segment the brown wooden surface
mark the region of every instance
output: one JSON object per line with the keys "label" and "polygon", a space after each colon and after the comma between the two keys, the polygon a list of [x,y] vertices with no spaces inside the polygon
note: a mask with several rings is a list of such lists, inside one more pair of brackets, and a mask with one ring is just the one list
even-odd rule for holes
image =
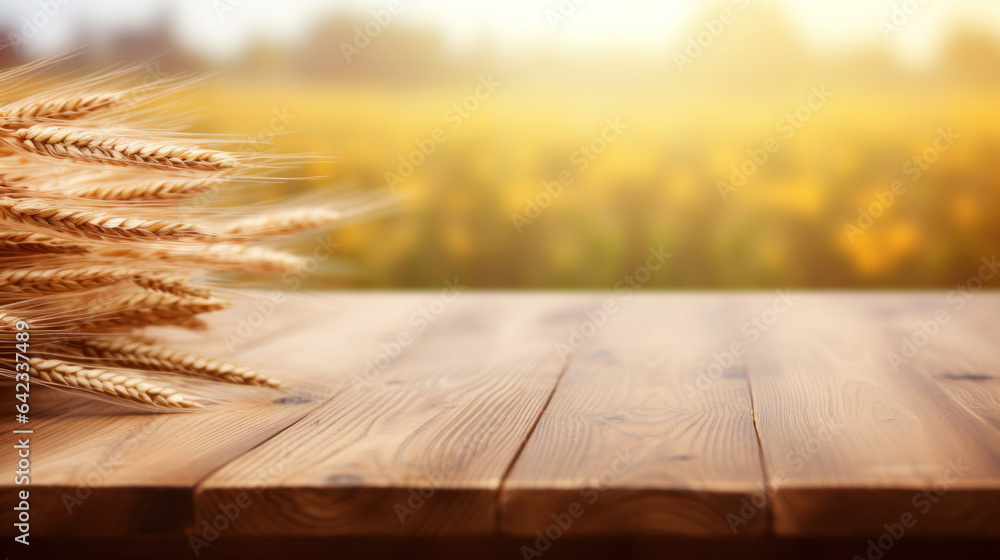
{"label": "brown wooden surface", "polygon": [[[631,300],[608,297],[609,319],[574,357],[548,409],[503,486],[503,532],[526,537],[555,524],[570,536],[634,535],[732,536],[734,527],[747,535],[760,535],[768,530],[764,513],[730,526],[727,514],[737,515],[745,500],[761,489],[762,474],[759,450],[752,420],[750,392],[742,366],[737,360],[719,369],[718,378],[699,382],[700,375],[739,338],[726,301],[710,295],[650,295]],[[602,321],[603,307],[595,307],[592,324]]]}
{"label": "brown wooden surface", "polygon": [[[776,294],[639,294],[625,301],[620,294],[462,293],[419,333],[413,315],[439,296],[429,292],[310,295],[305,305],[281,304],[228,355],[222,337],[252,315],[261,293],[213,319],[214,332],[185,339],[182,344],[287,376],[311,392],[279,396],[210,413],[151,415],[41,388],[32,393],[32,535],[202,536],[206,522],[236,511],[223,533],[228,538],[252,536],[484,536],[499,533],[535,541],[579,499],[587,506],[560,534],[570,538],[783,536],[876,537],[909,512],[917,521],[905,534],[1000,536],[1000,412],[998,294],[980,293],[959,311],[945,293],[804,294],[758,338],[750,337],[743,324],[772,305]],[[886,355],[943,308],[951,317],[910,360],[894,369]],[[565,360],[558,350],[607,298],[620,308]],[[356,389],[364,365],[405,332],[415,338],[383,372]],[[924,514],[913,500],[959,462],[970,466]],[[736,341],[747,351],[706,384],[702,375]],[[10,477],[0,486],[4,535],[10,535],[15,488]],[[580,492],[615,466],[620,468],[592,505]],[[1,439],[0,468],[14,472],[13,436],[8,429]],[[0,402],[13,411],[12,389]],[[623,470],[619,453],[632,458]]]}
{"label": "brown wooden surface", "polygon": [[[749,348],[747,363],[755,404],[754,408],[772,496],[775,532],[780,535],[836,536],[884,533],[884,526],[907,521],[907,535],[1000,535],[1000,433],[958,403],[934,379],[960,361],[967,344],[953,348],[951,365],[921,352],[901,367],[893,368],[888,353],[899,351],[902,336],[919,328],[918,320],[934,315],[936,301],[919,296],[817,295],[803,297]],[[997,298],[984,296],[982,303],[996,308]],[[746,305],[751,312],[767,302]]]}
{"label": "brown wooden surface", "polygon": [[[243,495],[252,499],[229,530],[232,535],[371,535],[386,534],[491,535],[496,521],[496,495],[503,476],[531,431],[554,388],[564,365],[553,347],[585,310],[588,296],[461,295],[418,339],[370,385],[356,389],[344,379],[333,380],[344,387],[336,396],[279,437],[234,461],[201,484],[196,502],[199,523],[216,517]],[[322,346],[328,334],[319,330],[301,339],[302,348]],[[247,484],[253,473],[279,464],[264,485]]]}
{"label": "brown wooden surface", "polygon": [[898,302],[882,302],[883,309],[894,327],[896,339],[907,336],[912,338],[922,322],[926,324],[937,314],[944,311],[948,320],[911,361],[908,371],[917,371],[930,377],[958,403],[996,429],[1000,430],[1000,345],[997,335],[997,308],[991,296],[979,296],[969,299],[953,294],[922,298],[922,306],[902,305]]}
{"label": "brown wooden surface", "polygon": [[[38,535],[116,535],[177,533],[185,530],[193,521],[192,488],[210,473],[281,431],[323,401],[277,393],[260,392],[268,400],[206,412],[151,414],[36,386],[32,395],[31,434],[31,491],[32,533]],[[325,347],[345,359],[360,358],[375,338],[405,326],[406,316],[399,308],[420,298],[406,295],[364,302],[348,301],[323,307],[288,304],[278,306],[259,326],[248,333],[234,360],[306,376],[320,374],[313,358],[284,354],[282,340],[311,327],[333,328],[343,334]],[[217,335],[229,333],[228,326],[250,316],[262,295],[257,293],[238,307],[216,317]],[[13,503],[18,489],[10,477],[0,488],[0,503]],[[0,468],[13,473],[17,459],[13,452],[0,455]],[[11,449],[16,436],[8,431],[0,440],[5,449]],[[214,346],[196,338],[181,346],[210,348]],[[0,532],[12,535],[14,527],[6,522]],[[6,395],[9,410],[13,410],[13,395]],[[289,366],[308,366],[292,370]]]}

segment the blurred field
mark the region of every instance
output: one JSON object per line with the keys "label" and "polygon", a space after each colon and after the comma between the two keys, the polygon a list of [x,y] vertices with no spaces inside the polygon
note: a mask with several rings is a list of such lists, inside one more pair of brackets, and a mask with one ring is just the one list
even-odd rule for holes
{"label": "blurred field", "polygon": [[[442,116],[446,109],[472,92],[475,81],[445,89],[396,91],[318,84],[280,88],[216,87],[198,99],[212,109],[200,129],[234,132],[266,126],[275,108],[293,114],[292,131],[275,137],[278,152],[329,153],[340,159],[311,164],[297,173],[329,178],[304,182],[313,189],[342,184],[386,189],[386,175],[438,126],[449,136],[399,188],[414,197],[394,215],[338,232],[341,255],[356,267],[360,285],[437,287],[447,277],[477,287],[608,287],[642,264],[649,247],[663,247],[675,255],[647,284],[651,287],[951,287],[976,272],[980,258],[996,254],[1000,240],[994,215],[1000,207],[996,161],[1000,158],[1000,112],[994,92],[944,88],[898,91],[827,86],[834,95],[788,140],[775,124],[809,98],[810,86],[805,83],[786,92],[735,99],[724,95],[672,95],[666,91],[590,91],[586,98],[573,91],[510,84],[489,98],[454,131]],[[770,137],[782,146],[745,184],[724,200],[717,186]],[[575,180],[519,234],[510,215],[519,214],[565,169]],[[602,132],[605,118],[618,118],[627,128],[583,172],[570,155]],[[914,182],[903,165],[932,146],[940,127],[950,127],[961,137]],[[868,208],[897,179],[908,187],[871,226],[851,239],[844,224],[857,224],[859,207]]]}
{"label": "blurred field", "polygon": [[[407,200],[385,216],[336,231],[338,262],[309,277],[310,286],[440,287],[445,279],[483,288],[609,288],[642,265],[652,247],[674,255],[644,286],[650,288],[954,288],[976,274],[1000,250],[1000,172],[999,39],[993,31],[954,25],[936,53],[917,65],[903,63],[872,21],[873,38],[834,51],[815,47],[778,3],[716,2],[708,5],[665,50],[569,48],[555,32],[550,41],[513,54],[491,43],[488,37],[462,52],[446,48],[438,28],[400,22],[388,25],[362,50],[346,58],[343,50],[371,20],[368,12],[342,13],[320,22],[294,45],[256,44],[243,58],[220,65],[176,47],[168,22],[71,61],[82,68],[107,68],[120,53],[138,60],[159,52],[165,68],[200,73],[217,70],[218,77],[176,101],[199,116],[193,129],[248,140],[241,149],[320,155],[301,168],[286,171],[299,181],[266,184],[261,194],[269,200],[307,191],[329,193],[387,193],[391,185]],[[737,19],[701,50],[688,48],[707,20],[746,4]],[[734,186],[734,167],[751,170],[744,185]],[[421,160],[408,174],[399,159]],[[299,240],[300,251],[312,251],[314,239]],[[490,93],[479,84],[491,78],[499,83]],[[430,156],[413,152],[422,144],[434,148]],[[694,55],[680,68],[677,53]],[[620,121],[621,133],[606,128]]]}

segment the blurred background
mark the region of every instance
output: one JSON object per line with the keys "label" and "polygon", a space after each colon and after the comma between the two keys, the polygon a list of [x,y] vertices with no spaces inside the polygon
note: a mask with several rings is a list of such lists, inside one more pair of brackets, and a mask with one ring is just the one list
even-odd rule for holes
{"label": "blurred background", "polygon": [[340,277],[321,274],[309,279],[311,287],[439,288],[445,279],[480,288],[609,288],[644,264],[652,248],[673,254],[643,288],[956,288],[1000,250],[1000,102],[1000,3],[983,0],[820,0],[802,1],[730,0],[343,1],[297,0],[6,0],[0,11],[0,33],[11,46],[0,52],[4,68],[85,44],[64,70],[98,71],[127,62],[141,62],[152,76],[189,72],[213,76],[173,101],[194,115],[193,130],[245,138],[241,150],[322,155],[287,173],[295,182],[263,185],[261,199],[314,190],[394,192],[407,200],[394,211],[334,232]]}

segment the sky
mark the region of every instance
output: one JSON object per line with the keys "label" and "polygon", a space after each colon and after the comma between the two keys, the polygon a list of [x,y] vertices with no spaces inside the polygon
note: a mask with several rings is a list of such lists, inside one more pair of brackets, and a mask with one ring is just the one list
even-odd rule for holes
{"label": "sky", "polygon": [[[344,11],[365,14],[386,10],[390,3],[398,6],[388,23],[403,21],[426,25],[440,30],[457,50],[487,38],[507,50],[529,49],[541,42],[575,48],[664,47],[684,40],[695,24],[727,7],[739,15],[768,0],[500,0],[490,2],[478,0],[270,0],[3,0],[0,21],[21,31],[26,21],[44,22],[28,44],[34,55],[57,49],[75,30],[83,27],[101,34],[147,25],[159,18],[170,18],[181,42],[219,60],[239,56],[251,43],[262,38],[292,44],[325,17]],[[820,46],[835,49],[860,42],[885,41],[879,21],[888,21],[895,7],[920,6],[887,41],[905,59],[919,62],[934,55],[953,24],[970,21],[1000,33],[1000,3],[993,0],[770,0],[786,6],[802,34]],[[48,5],[53,14],[44,13],[42,5]]]}

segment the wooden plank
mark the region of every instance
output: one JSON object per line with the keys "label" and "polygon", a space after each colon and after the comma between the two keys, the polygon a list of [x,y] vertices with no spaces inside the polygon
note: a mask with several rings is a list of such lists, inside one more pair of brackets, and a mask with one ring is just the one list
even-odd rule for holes
{"label": "wooden plank", "polygon": [[[753,422],[750,394],[740,356],[742,352],[732,313],[734,297],[715,294],[642,294],[626,302],[610,296],[609,310],[622,306],[574,358],[550,404],[504,484],[502,494],[502,528],[506,534],[538,538],[537,552],[555,535],[565,534],[575,537],[622,535],[707,536],[759,535],[767,530],[767,514],[753,502],[763,503],[763,475]],[[738,517],[745,508],[755,508],[755,515]]]}
{"label": "wooden plank", "polygon": [[[149,414],[79,397],[64,397],[65,405],[32,412],[31,421],[31,535],[73,535],[106,536],[182,533],[193,521],[192,498],[195,484],[219,467],[274,435],[319,405],[321,401],[261,391],[267,400],[243,403],[226,409],[188,413]],[[333,312],[319,308],[305,314],[299,307],[279,308],[252,334],[259,341],[232,358],[237,361],[262,364],[270,370],[320,378],[329,374],[326,364],[308,363],[291,354],[300,338],[294,329],[306,329],[317,320],[338,336],[324,342],[324,350],[345,360],[357,360],[378,349],[375,341],[406,326],[410,308],[424,297],[417,295],[354,295],[338,304]],[[17,487],[8,479],[0,488],[0,503],[14,504]],[[0,468],[13,473],[17,461],[13,452],[0,455]],[[0,437],[0,445],[11,450],[15,438],[9,431]],[[7,536],[14,531],[12,523],[4,523],[0,532]],[[13,411],[12,395],[7,393],[2,400]],[[4,518],[12,522],[10,509]],[[296,317],[307,321],[296,325]],[[273,332],[283,329],[285,336]],[[42,397],[41,390],[32,399]]]}
{"label": "wooden plank", "polygon": [[[747,364],[755,406],[755,413],[771,491],[775,533],[792,536],[875,536],[895,542],[901,529],[905,535],[987,536],[1000,534],[1000,434],[955,402],[937,383],[908,366],[894,370],[887,356],[901,343],[885,319],[908,300],[884,301],[885,295],[818,294],[800,297],[787,311],[769,313],[758,342],[749,345]],[[767,301],[758,299],[749,309],[759,309]]]}
{"label": "wooden plank", "polygon": [[[277,437],[224,467],[198,487],[195,536],[210,536],[209,521],[229,526],[227,535],[279,536],[284,535],[489,535],[495,530],[496,496],[501,479],[535,423],[562,370],[564,362],[553,349],[556,342],[567,335],[569,326],[580,318],[591,296],[538,294],[463,294],[401,355],[355,390],[347,374],[343,376],[344,391]],[[309,359],[342,361],[324,346],[338,331],[327,329],[311,333]],[[343,361],[351,372],[365,369],[362,360]],[[240,513],[230,524],[222,517],[227,511]],[[428,295],[428,308],[436,308]]]}
{"label": "wooden plank", "polygon": [[968,411],[996,429],[1000,431],[1000,371],[997,366],[1000,362],[1000,329],[996,320],[1000,312],[1000,294],[967,292],[963,294],[956,291],[949,294],[904,295],[893,298],[893,303],[876,310],[894,333],[889,337],[899,343],[894,359],[902,370],[929,376],[950,396]]}

